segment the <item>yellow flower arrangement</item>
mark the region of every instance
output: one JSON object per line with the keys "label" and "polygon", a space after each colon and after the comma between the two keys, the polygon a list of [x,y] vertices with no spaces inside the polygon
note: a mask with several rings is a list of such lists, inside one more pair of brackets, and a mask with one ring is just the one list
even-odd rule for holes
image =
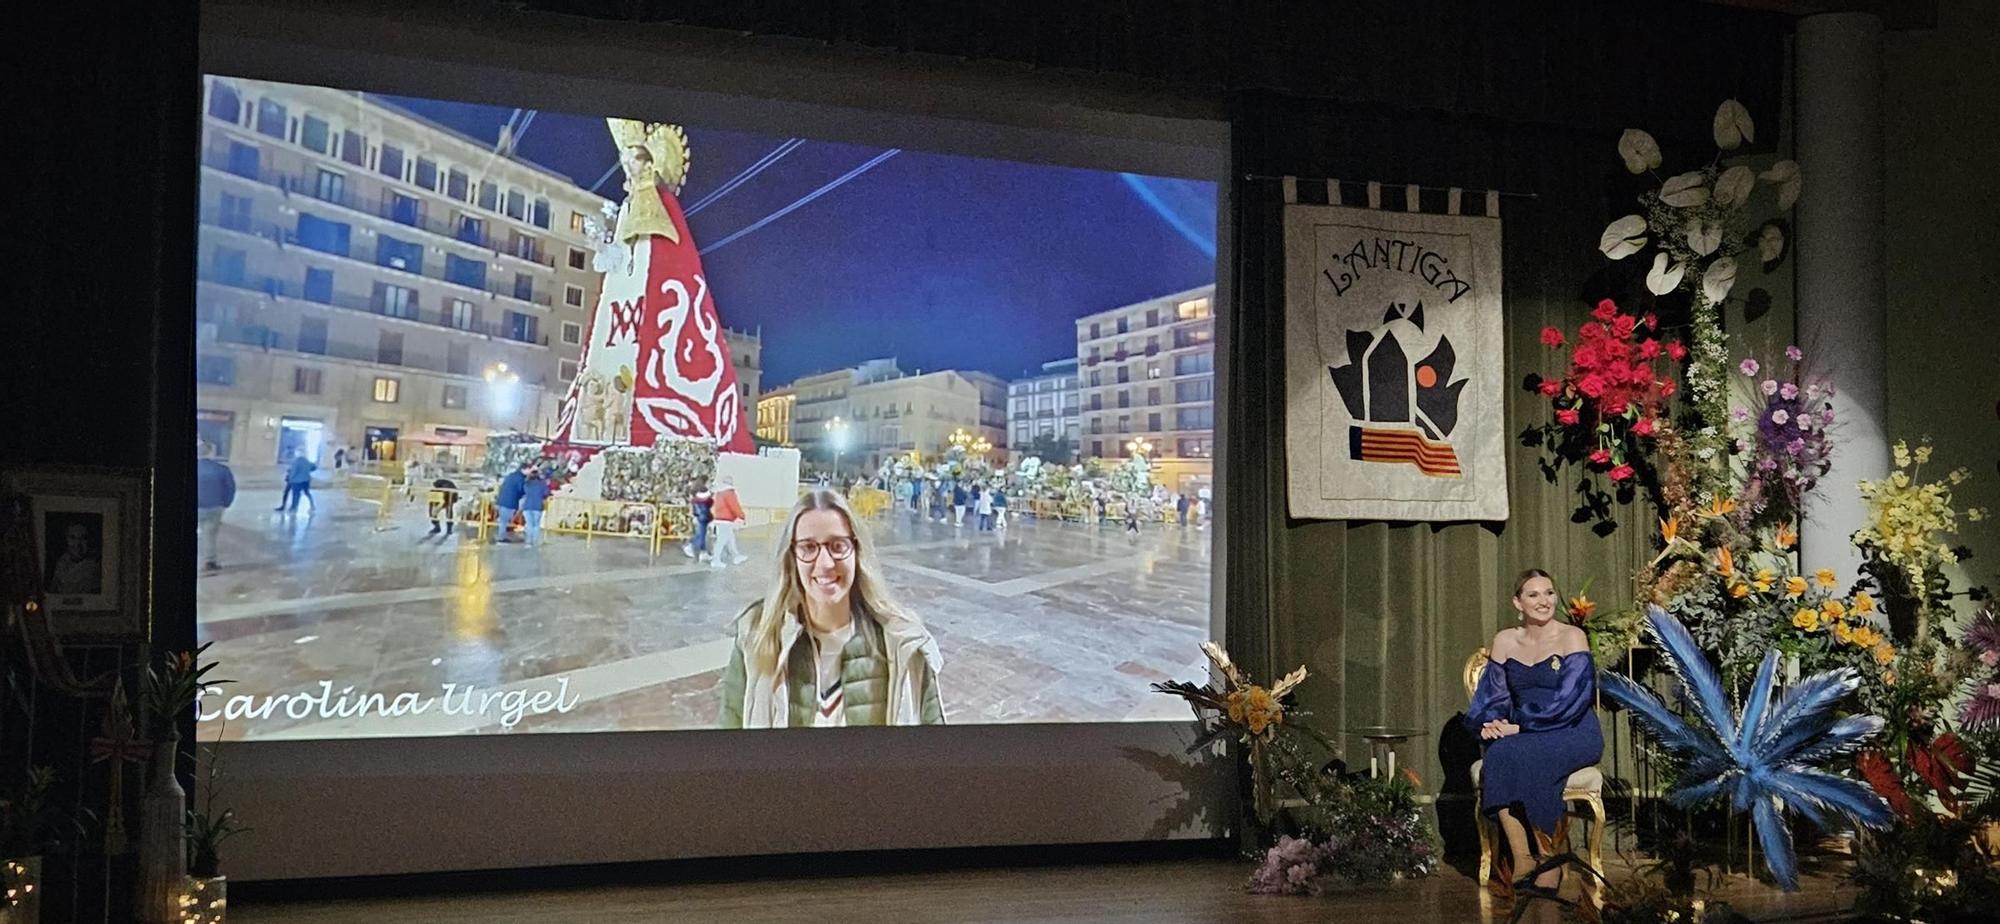
{"label": "yellow flower arrangement", "polygon": [[1797,543],[1797,532],[1788,526],[1781,526],[1776,530],[1775,539],[1777,546],[1781,549],[1790,549]]}
{"label": "yellow flower arrangement", "polygon": [[1754,577],[1754,583],[1757,591],[1761,593],[1768,593],[1772,588],[1776,579],[1776,573],[1767,567],[1758,570]]}
{"label": "yellow flower arrangement", "polygon": [[1879,633],[1870,626],[1860,626],[1851,630],[1844,641],[1858,648],[1871,648],[1881,640]]}
{"label": "yellow flower arrangement", "polygon": [[1850,643],[1852,639],[1852,630],[1845,622],[1837,621],[1832,624],[1832,631],[1837,641],[1844,644]]}
{"label": "yellow flower arrangement", "polygon": [[1186,700],[1199,711],[1205,709],[1221,712],[1229,722],[1241,727],[1245,740],[1262,739],[1269,730],[1283,723],[1285,708],[1281,699],[1307,678],[1307,670],[1301,666],[1268,688],[1255,684],[1233,662],[1221,647],[1212,642],[1204,642],[1201,647],[1213,665],[1213,673],[1220,681],[1220,687],[1173,681],[1153,684],[1156,691],[1176,695]]}
{"label": "yellow flower arrangement", "polygon": [[1838,582],[1837,576],[1831,569],[1825,568],[1821,568],[1815,572],[1814,576],[1817,583],[1823,588],[1833,588]]}
{"label": "yellow flower arrangement", "polygon": [[1750,590],[1749,586],[1740,582],[1729,585],[1728,592],[1732,598],[1741,599],[1747,596]]}
{"label": "yellow flower arrangement", "polygon": [[1787,596],[1795,598],[1807,593],[1808,587],[1807,581],[1802,577],[1794,575],[1786,578],[1785,586]]}
{"label": "yellow flower arrangement", "polygon": [[1866,592],[1860,592],[1855,595],[1852,606],[1854,612],[1860,614],[1866,614],[1874,612],[1875,604],[1872,598]]}
{"label": "yellow flower arrangement", "polygon": [[1823,603],[1821,608],[1827,619],[1834,620],[1840,619],[1847,614],[1848,608],[1839,599],[1828,599]]}
{"label": "yellow flower arrangement", "polygon": [[1792,625],[1806,632],[1815,632],[1820,628],[1821,616],[1820,611],[1809,607],[1799,608],[1792,619]]}
{"label": "yellow flower arrangement", "polygon": [[[1895,653],[1893,647],[1886,642],[1879,642],[1872,647],[1872,653],[1878,665],[1886,667],[1894,661]],[[1893,685],[1893,672],[1885,672],[1885,679]]]}
{"label": "yellow flower arrangement", "polygon": [[1735,569],[1732,552],[1726,547],[1717,548],[1715,571],[1724,578],[1734,577]]}
{"label": "yellow flower arrangement", "polygon": [[[1853,544],[1902,571],[1913,587],[1922,586],[1926,576],[1958,560],[1949,540],[1955,534],[1958,512],[1953,505],[1952,488],[1969,478],[1965,469],[1952,470],[1941,481],[1920,481],[1921,467],[1931,456],[1927,443],[1912,453],[1906,443],[1899,440],[1893,451],[1898,470],[1883,479],[1860,482],[1859,492],[1868,505],[1867,525],[1852,535]],[[1983,518],[1984,511],[1967,510],[1967,521]]]}

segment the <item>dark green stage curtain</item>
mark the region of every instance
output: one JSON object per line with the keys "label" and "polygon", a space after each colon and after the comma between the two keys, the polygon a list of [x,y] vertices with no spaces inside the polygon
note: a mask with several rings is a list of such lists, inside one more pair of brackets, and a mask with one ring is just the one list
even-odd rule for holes
{"label": "dark green stage curtain", "polygon": [[[1299,696],[1311,723],[1342,741],[1349,764],[1367,769],[1366,742],[1344,730],[1383,723],[1427,730],[1398,756],[1432,791],[1469,788],[1469,780],[1439,778],[1439,733],[1467,701],[1460,676],[1466,659],[1516,616],[1508,602],[1515,574],[1531,566],[1547,569],[1567,595],[1594,578],[1590,594],[1606,610],[1629,602],[1631,573],[1644,561],[1651,518],[1644,507],[1625,508],[1620,528],[1607,539],[1572,521],[1575,480],[1549,484],[1536,466],[1537,454],[1514,439],[1525,426],[1547,419],[1546,403],[1518,387],[1525,374],[1551,369],[1556,357],[1537,341],[1544,325],[1574,328],[1598,296],[1626,296],[1627,275],[1608,271],[1595,246],[1604,224],[1628,206],[1632,186],[1615,154],[1616,131],[1502,123],[1405,110],[1296,100],[1255,93],[1234,101],[1235,173],[1341,178],[1347,205],[1363,201],[1359,181],[1464,187],[1466,211],[1480,210],[1485,188],[1535,195],[1502,199],[1510,520],[1503,524],[1300,521],[1287,519],[1285,494],[1282,201],[1277,181],[1238,180],[1235,202],[1237,273],[1230,317],[1229,438],[1225,489],[1228,507],[1227,614],[1230,651],[1264,678],[1304,663],[1313,673]],[[1325,203],[1324,184],[1301,179],[1298,198],[1305,203]],[[1404,208],[1401,188],[1384,189],[1384,208]],[[1444,193],[1425,194],[1424,211],[1443,212]]]}

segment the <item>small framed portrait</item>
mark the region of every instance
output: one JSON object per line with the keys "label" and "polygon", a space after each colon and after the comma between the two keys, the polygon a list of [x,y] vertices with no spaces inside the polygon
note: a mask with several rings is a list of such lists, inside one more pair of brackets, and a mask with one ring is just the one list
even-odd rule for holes
{"label": "small framed portrait", "polygon": [[66,468],[0,472],[15,516],[24,521],[13,526],[14,535],[33,541],[34,570],[53,631],[66,637],[135,638],[144,634],[148,534],[145,475],[130,470]]}

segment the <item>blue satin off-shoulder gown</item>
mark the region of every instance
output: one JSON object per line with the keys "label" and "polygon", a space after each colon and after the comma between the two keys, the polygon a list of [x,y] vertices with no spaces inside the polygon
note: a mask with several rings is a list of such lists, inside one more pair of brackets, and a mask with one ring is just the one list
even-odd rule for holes
{"label": "blue satin off-shoulder gown", "polygon": [[1602,731],[1595,713],[1596,669],[1587,651],[1553,656],[1531,665],[1514,660],[1488,661],[1464,721],[1475,734],[1488,720],[1505,719],[1521,727],[1520,733],[1488,742],[1480,775],[1483,811],[1489,816],[1508,806],[1544,837],[1530,838],[1538,845],[1554,833],[1564,814],[1563,791],[1568,776],[1601,760],[1603,745]]}

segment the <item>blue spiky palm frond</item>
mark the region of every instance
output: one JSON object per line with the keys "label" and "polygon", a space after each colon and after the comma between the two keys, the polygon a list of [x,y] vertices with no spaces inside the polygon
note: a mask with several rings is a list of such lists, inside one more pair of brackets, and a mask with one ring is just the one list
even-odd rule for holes
{"label": "blue spiky palm frond", "polygon": [[1728,700],[1719,674],[1682,623],[1657,606],[1648,608],[1647,625],[1680,684],[1688,715],[1678,714],[1645,687],[1621,675],[1604,673],[1599,687],[1662,745],[1686,761],[1681,787],[1668,795],[1677,805],[1693,805],[1727,794],[1736,809],[1751,813],[1770,873],[1787,891],[1797,888],[1796,858],[1783,814],[1794,810],[1821,827],[1842,819],[1865,828],[1885,828],[1894,818],[1886,803],[1864,784],[1826,772],[1814,765],[1852,750],[1880,732],[1884,722],[1876,716],[1838,717],[1833,708],[1859,686],[1859,675],[1847,668],[1808,676],[1773,701],[1779,653],[1769,652],[1761,664],[1739,715]]}

